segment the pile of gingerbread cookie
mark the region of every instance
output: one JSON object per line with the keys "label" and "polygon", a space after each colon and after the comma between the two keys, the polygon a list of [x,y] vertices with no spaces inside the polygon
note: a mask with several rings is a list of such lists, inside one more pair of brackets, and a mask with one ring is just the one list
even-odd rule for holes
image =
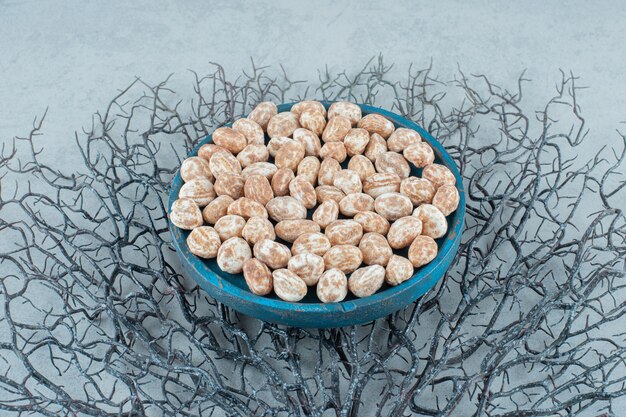
{"label": "pile of gingerbread cookie", "polygon": [[[261,102],[247,117],[235,121],[231,127],[220,127],[213,132],[212,143],[203,144],[196,155],[188,158],[181,164],[180,175],[185,182],[170,210],[170,221],[179,228],[191,231],[186,241],[191,253],[202,258],[216,258],[219,269],[231,274],[242,273],[251,292],[260,295],[274,293],[283,300],[296,302],[304,298],[310,287],[314,287],[319,301],[326,303],[342,301],[350,291],[357,297],[367,297],[379,290],[384,284],[397,285],[412,278],[415,269],[430,263],[438,254],[437,239],[445,236],[448,226],[446,217],[458,208],[460,196],[455,184],[455,177],[446,166],[435,163],[434,151],[415,129],[395,128],[393,123],[380,114],[363,115],[360,106],[349,102],[335,102],[327,109],[318,101],[303,101],[292,106],[290,111],[278,113],[276,104]],[[421,177],[411,176],[412,166],[421,169]]]}

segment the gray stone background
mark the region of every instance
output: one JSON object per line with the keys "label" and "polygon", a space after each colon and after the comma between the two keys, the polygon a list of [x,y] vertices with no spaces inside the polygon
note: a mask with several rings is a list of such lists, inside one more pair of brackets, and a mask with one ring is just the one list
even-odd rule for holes
{"label": "gray stone background", "polygon": [[614,131],[626,117],[626,29],[622,20],[626,15],[626,2],[619,0],[594,2],[584,1],[553,2],[537,1],[510,2],[492,1],[395,2],[333,1],[296,2],[287,0],[260,1],[249,4],[237,1],[107,1],[38,1],[0,0],[0,138],[4,141],[28,131],[34,117],[49,107],[43,144],[54,159],[72,157],[67,149],[74,146],[74,132],[89,123],[91,114],[105,105],[115,92],[139,76],[152,83],[160,81],[174,72],[173,84],[190,89],[190,68],[203,74],[210,61],[221,63],[231,74],[249,65],[251,56],[258,65],[284,65],[290,76],[314,80],[318,69],[326,64],[332,69],[357,70],[370,58],[380,53],[400,71],[405,71],[410,62],[422,68],[432,60],[435,71],[443,79],[451,79],[459,66],[467,73],[484,73],[496,82],[510,86],[523,69],[532,81],[526,91],[541,104],[554,92],[554,82],[560,78],[559,68],[576,74],[589,89],[580,92],[580,103],[592,135],[604,143],[619,139]]}
{"label": "gray stone background", "polygon": [[4,142],[29,132],[34,117],[49,109],[39,144],[45,148],[45,157],[54,159],[59,167],[76,161],[74,132],[89,124],[92,114],[106,105],[116,92],[139,76],[153,84],[173,73],[171,85],[180,92],[191,88],[190,68],[202,73],[209,71],[209,62],[218,62],[233,75],[249,65],[252,57],[257,65],[284,66],[291,78],[316,79],[318,69],[326,65],[332,70],[356,71],[379,52],[402,75],[412,62],[420,69],[431,64],[443,80],[451,80],[460,68],[467,73],[482,73],[503,86],[513,86],[523,70],[533,82],[525,86],[530,103],[540,105],[553,95],[555,83],[561,78],[560,69],[580,76],[580,84],[590,87],[579,93],[580,104],[593,140],[587,142],[590,151],[622,142],[616,131],[626,119],[626,29],[622,20],[626,13],[626,1],[519,2],[457,1],[423,3],[409,2],[317,1],[313,2],[265,1],[248,4],[230,1],[105,2],[89,1],[80,2],[0,0],[0,140]]}

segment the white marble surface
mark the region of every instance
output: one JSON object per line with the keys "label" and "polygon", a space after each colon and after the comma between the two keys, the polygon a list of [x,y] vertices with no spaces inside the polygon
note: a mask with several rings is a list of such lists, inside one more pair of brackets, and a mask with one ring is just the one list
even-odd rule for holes
{"label": "white marble surface", "polygon": [[555,81],[560,77],[559,69],[574,72],[589,89],[580,92],[580,103],[592,134],[604,142],[620,139],[614,134],[619,122],[625,120],[626,98],[626,30],[620,17],[626,16],[626,2],[617,0],[592,3],[587,1],[551,2],[444,1],[418,5],[409,1],[386,2],[332,1],[296,2],[285,0],[262,1],[249,5],[236,1],[164,1],[157,4],[147,0],[98,2],[32,1],[0,0],[0,139],[5,140],[27,132],[34,116],[49,108],[43,140],[49,152],[58,157],[68,156],[67,147],[74,146],[74,131],[89,123],[91,114],[105,105],[117,90],[139,76],[155,83],[173,72],[175,85],[189,87],[189,69],[205,72],[210,61],[219,62],[233,73],[248,65],[251,56],[258,64],[271,65],[283,64],[288,72],[299,79],[313,79],[325,63],[332,69],[356,70],[371,57],[381,53],[402,72],[412,63],[422,68],[432,60],[435,70],[444,79],[451,79],[459,66],[468,73],[484,73],[503,85],[510,85],[523,69],[532,81],[527,91],[540,103],[553,93]]}
{"label": "white marble surface", "polygon": [[172,86],[182,90],[191,88],[189,68],[202,73],[209,70],[209,62],[218,62],[233,74],[248,66],[252,56],[258,65],[283,66],[294,79],[316,79],[318,68],[357,70],[370,58],[381,53],[401,71],[405,71],[410,63],[422,68],[432,62],[436,73],[448,81],[461,68],[467,73],[484,73],[501,85],[513,87],[523,69],[532,82],[527,85],[526,93],[532,103],[540,105],[553,95],[560,69],[581,76],[580,84],[590,87],[579,93],[580,104],[593,140],[587,142],[589,147],[619,144],[622,139],[615,133],[626,119],[626,28],[622,20],[626,13],[626,2],[617,0],[593,4],[587,0],[564,3],[537,1],[515,2],[477,1],[473,2],[451,1],[417,5],[413,2],[320,1],[304,3],[282,0],[255,2],[253,7],[232,1],[171,1],[155,3],[147,0],[98,2],[32,1],[0,0],[0,141],[27,134],[34,117],[49,109],[40,144],[59,167],[76,158],[74,132],[89,124],[92,113],[103,108],[119,89],[139,76],[151,83],[161,81],[173,72]]}

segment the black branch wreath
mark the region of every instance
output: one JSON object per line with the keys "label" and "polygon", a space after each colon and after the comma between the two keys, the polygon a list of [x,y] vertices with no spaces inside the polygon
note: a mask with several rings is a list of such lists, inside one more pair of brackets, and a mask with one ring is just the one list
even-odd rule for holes
{"label": "black branch wreath", "polygon": [[[617,415],[615,404],[625,396],[625,334],[617,330],[625,312],[625,271],[624,162],[626,151],[624,134],[616,133],[613,143],[591,155],[579,150],[592,148],[577,100],[577,78],[563,73],[552,98],[537,112],[528,109],[523,97],[524,76],[510,89],[501,88],[483,76],[458,75],[454,81],[440,82],[429,68],[400,74],[378,57],[356,72],[320,71],[317,82],[293,81],[284,70],[252,66],[232,80],[218,64],[206,77],[193,74],[194,92],[181,97],[169,88],[167,81],[152,86],[139,79],[117,94],[103,111],[95,114],[90,128],[75,137],[83,166],[60,167],[44,158],[36,137],[42,133],[43,117],[36,120],[30,135],[10,141],[0,157],[0,408],[3,414],[79,415],[386,416],[514,416]],[[462,244],[450,271],[438,286],[406,309],[364,326],[325,330],[303,330],[264,323],[239,314],[210,298],[182,273],[167,230],[166,202],[170,181],[182,160],[197,142],[216,127],[248,112],[259,100],[294,101],[305,97],[329,100],[344,99],[386,107],[421,124],[443,143],[462,171],[467,191],[468,213]]]}

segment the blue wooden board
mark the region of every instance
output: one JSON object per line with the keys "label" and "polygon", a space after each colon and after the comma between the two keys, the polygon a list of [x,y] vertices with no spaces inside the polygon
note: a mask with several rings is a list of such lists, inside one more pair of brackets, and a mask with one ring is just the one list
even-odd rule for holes
{"label": "blue wooden board", "polygon": [[[220,270],[215,260],[206,260],[193,255],[187,247],[186,240],[189,232],[169,224],[174,246],[187,274],[197,282],[206,292],[217,300],[242,313],[265,321],[305,328],[325,328],[345,326],[368,322],[387,315],[404,307],[413,302],[434,286],[445,274],[454,258],[460,243],[465,213],[465,195],[461,176],[453,160],[438,141],[422,128],[415,123],[398,115],[379,108],[366,105],[360,105],[363,114],[378,113],[392,121],[396,127],[404,127],[418,131],[424,140],[431,145],[435,153],[435,162],[447,166],[456,177],[456,184],[460,194],[460,203],[458,209],[447,218],[449,226],[447,235],[437,240],[439,248],[438,256],[428,265],[416,269],[413,278],[395,287],[385,285],[375,294],[369,297],[360,299],[350,295],[342,302],[334,304],[324,304],[319,302],[315,294],[315,287],[310,287],[307,296],[297,304],[280,300],[273,294],[266,296],[258,296],[249,291],[242,274],[232,275]],[[169,199],[168,210],[177,198],[183,182],[178,172],[172,183]],[[211,141],[211,136],[207,136],[189,155],[196,155],[200,146]],[[278,112],[289,111],[294,103],[278,105]],[[412,167],[411,175],[421,177],[421,170]],[[323,102],[327,109],[332,102]]]}

